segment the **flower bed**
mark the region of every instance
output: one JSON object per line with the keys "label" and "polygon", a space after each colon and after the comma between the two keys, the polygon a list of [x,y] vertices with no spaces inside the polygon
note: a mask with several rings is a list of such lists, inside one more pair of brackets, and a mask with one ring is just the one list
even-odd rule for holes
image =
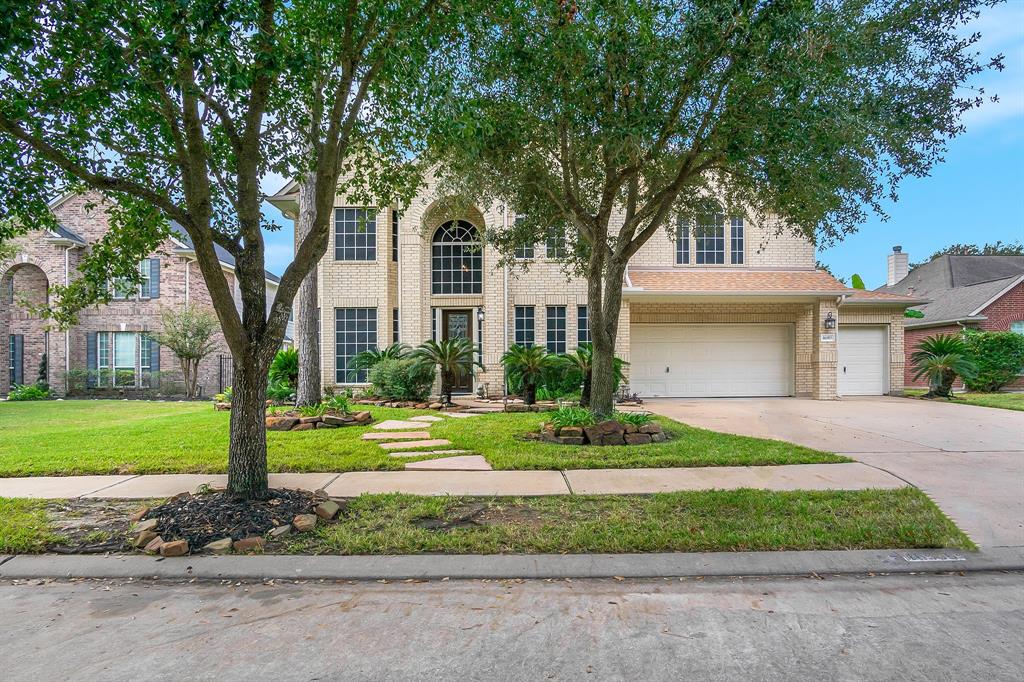
{"label": "flower bed", "polygon": [[551,424],[546,424],[540,434],[540,439],[547,442],[565,445],[582,445],[586,444],[598,446],[615,445],[641,445],[664,442],[668,438],[660,424],[653,422],[638,425],[612,420],[608,420],[588,426],[568,426],[556,427]]}
{"label": "flower bed", "polygon": [[364,426],[372,423],[373,419],[369,411],[350,413],[329,409],[321,415],[306,416],[296,410],[266,415],[266,427],[268,431],[300,431],[318,429],[330,429],[348,426]]}

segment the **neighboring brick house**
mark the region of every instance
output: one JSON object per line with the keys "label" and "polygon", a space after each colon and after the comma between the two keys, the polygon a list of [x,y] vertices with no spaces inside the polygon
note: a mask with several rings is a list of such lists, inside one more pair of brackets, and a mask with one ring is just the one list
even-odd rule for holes
{"label": "neighboring brick house", "polygon": [[[903,296],[851,290],[815,266],[815,246],[806,239],[778,232],[775,225],[719,215],[675,240],[662,230],[638,251],[627,270],[616,353],[627,361],[630,389],[644,396],[798,396],[831,399],[840,395],[901,393],[904,378],[903,311],[917,300]],[[521,246],[515,267],[501,267],[497,252],[480,235],[509,227],[515,219],[504,206],[474,207],[454,214],[450,207],[459,203],[437,195],[432,177],[408,206],[365,206],[338,196],[329,250],[317,267],[323,380],[325,386],[365,383],[365,373],[354,375],[347,366],[358,351],[400,341],[414,346],[430,338],[470,337],[482,348],[483,368],[458,389],[500,395],[504,379],[499,357],[512,344],[544,344],[552,352],[564,352],[589,339],[586,281],[567,277],[556,257],[562,245],[552,242]],[[294,221],[297,211],[297,187],[293,181],[268,199]]]}
{"label": "neighboring brick house", "polygon": [[[931,302],[914,307],[924,314],[924,318],[908,318],[904,322],[907,354],[905,384],[909,386],[927,386],[927,381],[913,379],[913,370],[909,357],[921,340],[939,333],[960,333],[964,328],[991,331],[1012,331],[1024,333],[1024,256],[944,255],[909,270],[908,255],[896,246],[888,258],[888,284],[877,291],[886,293],[919,296]],[[1024,377],[1010,385],[1015,388],[1024,388]]]}
{"label": "neighboring brick house", "polygon": [[[56,231],[36,230],[14,241],[18,251],[11,262],[0,263],[0,338],[0,362],[8,370],[0,373],[0,395],[6,395],[12,383],[32,383],[44,378],[55,395],[113,392],[176,395],[184,390],[178,361],[168,349],[160,347],[146,333],[160,329],[162,310],[190,305],[212,307],[210,295],[195,260],[191,243],[180,226],[172,225],[174,234],[140,264],[145,282],[131,291],[118,293],[116,300],[81,311],[77,325],[61,331],[28,310],[24,303],[46,303],[51,285],[66,284],[76,278],[78,266],[90,248],[108,230],[108,219],[101,196],[92,193],[62,196],[50,205],[60,225]],[[204,396],[217,392],[224,372],[231,370],[229,360],[223,370],[217,352],[200,363],[199,380]],[[240,303],[231,255],[219,250],[224,275]],[[277,277],[267,273],[268,299],[276,293]],[[222,336],[217,334],[220,353],[228,353]]]}

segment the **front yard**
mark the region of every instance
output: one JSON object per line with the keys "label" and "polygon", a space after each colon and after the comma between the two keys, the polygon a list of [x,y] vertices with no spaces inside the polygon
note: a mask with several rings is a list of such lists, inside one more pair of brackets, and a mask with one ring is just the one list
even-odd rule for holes
{"label": "front yard", "polygon": [[[226,472],[229,412],[215,412],[209,403],[125,401],[68,401],[0,403],[0,476],[177,473],[219,473]],[[543,417],[535,413],[517,414],[485,414],[466,419],[447,419],[428,428],[431,438],[447,438],[452,447],[483,455],[495,469],[553,469],[755,465],[846,462],[846,458],[788,443],[713,432],[658,418],[671,437],[668,442],[639,446],[568,446],[520,440],[522,433],[536,431]],[[355,427],[299,432],[267,433],[270,472],[330,472],[401,469],[406,462],[422,458],[392,458],[376,444],[359,439],[370,428]],[[371,407],[375,419],[402,419],[418,412],[413,410]]]}
{"label": "front yard", "polygon": [[[954,393],[951,399],[935,398],[944,402],[957,403],[1013,410],[1024,411],[1024,393],[1014,393],[1003,392],[999,393]],[[906,390],[906,395],[913,397],[921,397],[927,392],[922,389]]]}

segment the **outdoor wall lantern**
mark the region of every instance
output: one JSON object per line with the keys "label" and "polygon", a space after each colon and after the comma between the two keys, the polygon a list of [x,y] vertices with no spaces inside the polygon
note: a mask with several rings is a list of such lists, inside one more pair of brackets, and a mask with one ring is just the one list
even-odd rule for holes
{"label": "outdoor wall lantern", "polygon": [[482,324],[483,323],[485,318],[485,314],[483,309],[479,309],[477,312],[477,319],[480,324]]}
{"label": "outdoor wall lantern", "polygon": [[826,317],[823,321],[824,329],[829,330],[834,330],[836,327],[836,320],[833,315],[831,311],[827,313]]}

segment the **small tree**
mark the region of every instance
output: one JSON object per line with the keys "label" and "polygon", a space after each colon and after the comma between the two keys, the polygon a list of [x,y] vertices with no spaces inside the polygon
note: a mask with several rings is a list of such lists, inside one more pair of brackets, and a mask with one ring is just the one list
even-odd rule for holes
{"label": "small tree", "polygon": [[444,339],[439,342],[432,340],[425,342],[411,352],[408,357],[412,358],[420,363],[432,366],[437,366],[440,372],[441,382],[440,392],[441,402],[451,404],[451,386],[458,379],[471,374],[475,366],[484,367],[477,358],[477,349],[468,339],[462,338]]}
{"label": "small tree", "polygon": [[514,381],[520,381],[523,400],[525,404],[531,405],[535,402],[537,385],[544,371],[552,366],[556,361],[556,356],[549,354],[543,346],[524,346],[516,344],[511,346],[502,356],[501,361],[505,368],[507,376]]}
{"label": "small tree", "polygon": [[958,376],[967,379],[973,378],[977,372],[977,366],[969,359],[967,346],[963,339],[956,335],[940,333],[922,340],[911,357],[915,368],[914,379],[926,377],[929,383],[929,391],[927,396],[950,397],[953,384]]}
{"label": "small tree", "polygon": [[183,374],[186,397],[191,398],[198,397],[198,370],[200,362],[214,351],[217,346],[215,336],[219,328],[218,317],[205,309],[192,306],[187,306],[180,309],[164,309],[161,316],[163,330],[149,333],[159,344],[166,347],[177,357]]}

